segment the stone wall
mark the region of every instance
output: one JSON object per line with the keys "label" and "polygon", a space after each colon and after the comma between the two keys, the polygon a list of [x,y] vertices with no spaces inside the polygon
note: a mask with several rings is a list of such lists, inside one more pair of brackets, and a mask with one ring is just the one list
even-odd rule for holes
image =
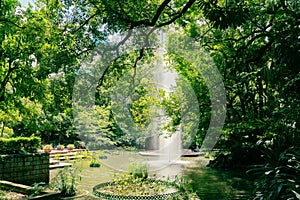
{"label": "stone wall", "polygon": [[0,156],[0,180],[4,180],[27,185],[31,185],[35,183],[41,183],[39,182],[49,183],[49,153],[37,153],[35,154],[31,154],[23,155],[21,154],[3,155]]}

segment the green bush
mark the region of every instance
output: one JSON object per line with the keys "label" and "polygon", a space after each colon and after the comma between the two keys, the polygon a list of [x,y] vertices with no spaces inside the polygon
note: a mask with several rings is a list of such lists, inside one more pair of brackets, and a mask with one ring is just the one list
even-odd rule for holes
{"label": "green bush", "polygon": [[33,153],[37,151],[37,149],[41,148],[41,139],[38,137],[17,137],[15,138],[0,138],[0,154],[6,154],[25,153]]}
{"label": "green bush", "polygon": [[293,137],[283,137],[279,138],[274,138],[271,145],[267,147],[264,151],[264,157],[267,163],[265,164],[253,166],[253,168],[247,172],[256,177],[254,194],[256,199],[277,200],[296,199],[300,199],[300,148],[295,145],[291,145],[291,147],[287,147],[284,145],[291,144],[294,140],[289,138]]}
{"label": "green bush", "polygon": [[40,195],[47,189],[47,185],[43,182],[39,182],[41,183],[34,183],[31,187],[27,188],[29,196],[30,197],[34,197]]}
{"label": "green bush", "polygon": [[90,167],[99,167],[102,165],[94,159],[92,159],[90,163]]}
{"label": "green bush", "polygon": [[50,184],[50,189],[52,189],[56,191],[59,191],[63,197],[68,197],[75,196],[78,188],[77,187],[80,181],[81,181],[81,177],[80,172],[81,172],[78,168],[72,167],[66,167],[58,171],[58,173],[52,181],[51,186]]}
{"label": "green bush", "polygon": [[74,144],[77,149],[84,149],[85,147],[85,142],[81,141],[75,141]]}
{"label": "green bush", "polygon": [[135,178],[148,178],[148,167],[146,163],[132,162],[134,163],[132,163],[128,166],[129,174],[130,174]]}

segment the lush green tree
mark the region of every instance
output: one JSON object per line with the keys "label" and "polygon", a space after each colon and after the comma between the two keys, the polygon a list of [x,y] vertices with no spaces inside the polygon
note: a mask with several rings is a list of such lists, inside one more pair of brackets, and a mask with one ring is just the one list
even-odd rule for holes
{"label": "lush green tree", "polygon": [[36,128],[35,118],[38,118],[41,113],[41,106],[38,101],[38,99],[43,97],[43,89],[44,81],[37,75],[41,70],[37,65],[38,51],[45,46],[41,41],[47,36],[47,31],[45,28],[45,21],[41,20],[37,23],[38,20],[30,9],[24,10],[17,1],[10,0],[1,2],[1,21],[0,25],[1,35],[0,66],[1,64],[0,79],[1,84],[0,91],[0,111],[5,113],[1,120],[3,127],[6,125],[11,128],[13,128],[21,122],[23,125],[30,126],[32,133],[36,132]]}
{"label": "lush green tree", "polygon": [[[202,12],[194,11],[192,15],[184,17],[180,23],[189,35],[193,37],[213,55],[219,69],[223,75],[227,96],[227,117],[220,146],[230,152],[227,156],[220,156],[214,166],[228,167],[264,163],[260,166],[258,175],[256,192],[257,198],[275,199],[298,198],[300,192],[296,189],[299,183],[291,178],[300,171],[298,166],[299,158],[299,73],[299,1],[249,1],[245,2],[223,1],[204,1],[199,3]],[[194,20],[196,15],[201,21]],[[189,20],[193,23],[185,23]]]}
{"label": "lush green tree", "polygon": [[[73,35],[68,32],[68,23],[59,23],[58,20],[59,15],[51,12],[45,5],[40,2],[34,6],[29,6],[24,9],[18,1],[10,0],[5,1],[1,1],[0,8],[1,14],[0,25],[1,39],[0,62],[1,66],[0,77],[0,111],[6,114],[1,115],[2,131],[6,128],[14,128],[16,135],[30,135],[34,133],[41,134],[41,130],[49,130],[50,126],[43,128],[43,123],[42,119],[48,118],[47,121],[58,122],[52,116],[68,115],[71,119],[71,101],[72,87],[75,76],[74,70],[78,67],[77,63],[80,56],[85,54],[89,45],[95,43],[89,40],[89,44],[76,43],[81,39],[80,31]],[[57,77],[49,80],[49,75]],[[69,128],[64,126],[64,130]]]}
{"label": "lush green tree", "polygon": [[[14,129],[17,135],[37,133],[50,140],[57,137],[66,138],[71,135],[77,138],[72,115],[71,100],[76,76],[82,73],[79,69],[83,63],[90,58],[90,54],[101,54],[101,44],[107,43],[109,37],[117,33],[125,33],[124,39],[116,45],[116,49],[132,38],[133,28],[145,28],[145,34],[151,34],[155,28],[165,27],[170,24],[180,33],[190,36],[200,46],[205,48],[214,59],[215,63],[223,77],[226,90],[227,108],[227,117],[219,147],[231,152],[226,158],[236,164],[251,164],[257,162],[266,162],[260,156],[265,144],[284,133],[295,140],[288,146],[295,146],[299,141],[299,78],[299,2],[295,0],[282,1],[278,0],[271,1],[253,0],[247,1],[167,0],[145,1],[66,1],[42,0],[36,1],[36,6],[22,9],[16,0],[1,1],[0,8],[1,15],[0,20],[1,43],[0,56],[0,92],[1,132],[3,136],[5,128]],[[154,88],[138,75],[138,71],[147,72],[148,68],[144,65],[139,68],[139,63],[147,63],[154,53],[143,45],[140,50],[116,57],[108,63],[102,75],[95,85],[96,94],[94,110],[106,113],[96,121],[92,122],[95,131],[100,127],[99,122],[103,123],[104,135],[99,135],[100,141],[107,140],[109,144],[134,144],[138,137],[125,134],[115,117],[112,109],[115,103],[111,97],[116,85],[123,91],[130,88],[128,111],[132,121],[140,127],[146,127],[150,124],[152,104],[159,104],[151,95]],[[173,131],[183,123],[182,115],[191,105],[178,101],[183,96],[190,98],[183,92],[190,86],[194,90],[199,104],[198,131],[194,134],[192,130],[185,133],[195,135],[194,145],[200,145],[209,125],[211,104],[205,77],[195,69],[195,64],[183,57],[169,51],[170,66],[180,74],[178,91],[164,97],[161,105],[172,120],[166,126]],[[127,73],[131,74],[126,82],[122,77]],[[174,41],[181,40],[180,36],[172,35]],[[191,60],[200,60],[191,56]]]}
{"label": "lush green tree", "polygon": [[[299,24],[297,17],[299,14],[299,3],[295,1],[290,1],[284,2],[278,1],[274,1],[266,3],[261,1],[256,1],[243,4],[224,4],[220,2],[213,3],[209,2],[199,4],[203,10],[203,18],[209,20],[208,24],[196,25],[198,24],[188,25],[188,29],[201,44],[211,51],[215,58],[217,64],[224,77],[224,81],[227,93],[227,122],[223,133],[229,137],[227,148],[231,149],[233,158],[240,162],[248,162],[250,165],[252,161],[249,156],[253,155],[257,148],[256,143],[260,140],[269,140],[276,135],[281,134],[276,128],[278,125],[283,127],[294,126],[293,132],[296,133],[296,127],[299,126],[299,107],[297,102],[299,98]],[[237,12],[236,15],[239,16],[240,20],[231,17],[232,12]],[[256,155],[253,159],[260,159]],[[213,14],[213,10],[218,11]]]}

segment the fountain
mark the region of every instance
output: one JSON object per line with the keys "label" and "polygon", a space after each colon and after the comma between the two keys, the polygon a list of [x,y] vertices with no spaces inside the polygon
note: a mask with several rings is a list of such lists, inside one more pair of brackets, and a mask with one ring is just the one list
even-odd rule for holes
{"label": "fountain", "polygon": [[[152,119],[150,140],[151,144],[149,145],[152,149],[147,149],[146,152],[140,152],[140,155],[157,156],[157,160],[148,162],[149,166],[158,170],[166,166],[175,162],[180,158],[182,152],[181,135],[181,130],[177,130],[176,132],[172,133],[165,130],[163,128],[164,125],[171,120],[164,112],[161,108],[156,108],[156,116]],[[176,88],[176,79],[178,78],[178,74],[174,71],[168,70],[164,67],[163,55],[165,54],[165,37],[163,32],[161,31],[159,35],[159,38],[161,46],[159,47],[157,52],[158,56],[157,65],[156,63],[155,69],[152,75],[153,77],[153,82],[156,87],[156,91],[163,90],[168,98],[170,92]],[[151,151],[147,151],[148,150],[153,150]]]}
{"label": "fountain", "polygon": [[[151,144],[146,146],[152,147],[143,152],[139,152],[140,155],[145,156],[156,156],[157,160],[149,162],[150,167],[154,167],[156,169],[161,169],[171,164],[185,164],[185,162],[180,160],[180,156],[198,156],[204,154],[200,152],[194,152],[182,148],[182,125],[173,133],[163,130],[164,125],[171,120],[169,117],[167,117],[162,109],[157,109],[156,114],[152,121],[151,126],[152,127],[151,132],[150,138]],[[163,32],[160,32],[159,39],[161,45],[157,52],[158,54],[158,59],[155,71],[153,74],[154,83],[157,90],[162,89],[164,90],[167,97],[172,92],[176,89],[176,82],[178,78],[178,74],[170,69],[166,69],[163,59],[163,55],[165,54],[165,37]]]}
{"label": "fountain", "polygon": [[[147,166],[147,170],[146,174],[139,166],[136,170],[140,173],[126,173],[112,181],[99,184],[93,187],[93,195],[106,199],[160,199],[175,198],[179,195],[185,195],[180,185],[165,180],[161,180],[161,177],[172,177],[172,179],[182,171],[181,165],[174,165],[172,170],[165,168],[174,163],[180,158],[182,151],[181,130],[178,130],[172,133],[163,128],[171,119],[165,114],[162,108],[158,107],[153,107],[156,111],[155,117],[152,120],[150,127],[151,127],[149,139],[150,143],[148,147],[151,152],[155,152],[157,156],[155,160],[143,160],[143,166]],[[178,77],[177,73],[165,69],[162,57],[164,53],[164,46],[161,46],[158,50],[159,59],[158,59],[156,67],[153,74],[153,82],[157,91],[164,89],[167,96],[176,85],[176,80]],[[148,177],[148,170],[152,172],[155,171],[158,178],[154,177]],[[160,36],[161,44],[164,44],[164,36],[161,31]]]}

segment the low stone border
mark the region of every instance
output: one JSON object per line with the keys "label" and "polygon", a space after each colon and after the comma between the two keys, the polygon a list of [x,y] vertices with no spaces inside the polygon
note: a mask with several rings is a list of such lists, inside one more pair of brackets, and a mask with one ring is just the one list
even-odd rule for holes
{"label": "low stone border", "polygon": [[[28,195],[29,190],[27,189],[31,187],[26,185],[20,184],[19,184],[7,181],[0,181],[1,189],[6,190],[8,190]],[[56,200],[60,198],[60,193],[55,192],[45,190],[47,191],[41,192],[43,193],[37,196],[32,197],[28,197],[25,199],[32,200]]]}
{"label": "low stone border", "polygon": [[[93,187],[93,195],[94,195],[101,198],[112,200],[164,200],[169,197],[173,197],[181,193],[179,192],[181,191],[172,192],[164,194],[159,195],[155,195],[133,196],[128,195],[128,196],[115,195],[107,194],[100,192],[96,191],[100,188],[115,184],[115,182],[104,182],[106,183],[102,183]],[[172,184],[173,187],[176,188],[175,185]],[[167,182],[163,181],[160,182],[165,182],[167,185]],[[150,180],[153,181],[157,181],[155,180]]]}
{"label": "low stone border", "polygon": [[64,200],[70,200],[86,197],[89,193],[90,192],[86,190],[82,190],[84,191],[84,194],[80,194],[75,196],[69,197],[62,197],[59,199]]}

